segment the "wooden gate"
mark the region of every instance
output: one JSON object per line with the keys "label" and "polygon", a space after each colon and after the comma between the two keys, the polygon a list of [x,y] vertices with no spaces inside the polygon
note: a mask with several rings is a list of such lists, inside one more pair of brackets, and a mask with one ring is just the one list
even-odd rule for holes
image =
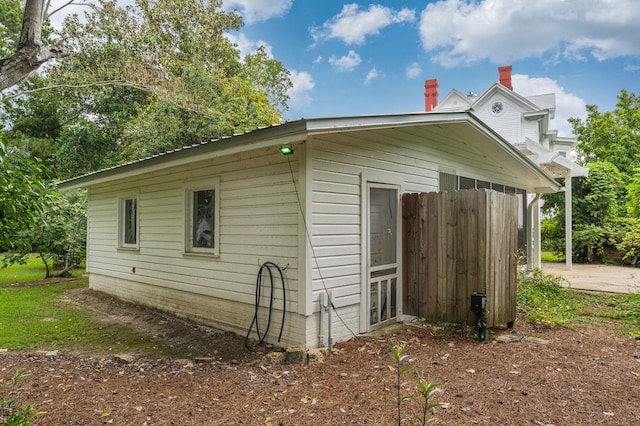
{"label": "wooden gate", "polygon": [[470,310],[470,295],[475,292],[487,294],[487,327],[515,321],[516,313],[517,242],[518,202],[515,196],[488,190],[482,189],[436,193],[403,194],[403,313],[431,320],[459,323],[471,323],[475,318]]}

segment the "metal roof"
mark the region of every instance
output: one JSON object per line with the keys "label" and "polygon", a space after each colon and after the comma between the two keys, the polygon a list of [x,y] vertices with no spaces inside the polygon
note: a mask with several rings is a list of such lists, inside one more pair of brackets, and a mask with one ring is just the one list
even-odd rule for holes
{"label": "metal roof", "polygon": [[[415,132],[399,131],[403,128],[439,129],[439,135],[444,136],[444,128],[454,123],[462,124],[470,128],[463,137],[477,136],[482,143],[494,147],[506,162],[514,162],[531,179],[538,192],[550,192],[557,191],[559,187],[557,183],[534,163],[469,111],[430,113],[421,112],[413,113],[324,118],[302,119],[257,129],[248,132],[184,147],[75,177],[58,183],[58,188],[63,191],[71,190],[142,174],[205,159],[238,153],[249,150],[281,145],[287,143],[301,142],[310,137],[330,134],[334,137],[356,131],[367,133],[368,137],[375,137],[376,134],[392,132],[415,138]],[[467,146],[475,142],[466,139],[460,143]]]}

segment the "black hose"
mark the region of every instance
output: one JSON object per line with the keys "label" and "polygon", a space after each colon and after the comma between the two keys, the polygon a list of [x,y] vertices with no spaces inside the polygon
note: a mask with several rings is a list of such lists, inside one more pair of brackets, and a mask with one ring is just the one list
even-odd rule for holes
{"label": "black hose", "polygon": [[[284,327],[286,308],[286,293],[284,275],[282,270],[279,266],[272,262],[266,262],[261,265],[257,276],[256,285],[255,307],[253,319],[245,338],[245,347],[252,349],[262,344],[267,337],[271,324],[275,290],[273,268],[277,270],[281,279],[283,295],[282,318],[280,331],[278,339],[280,343]],[[261,333],[258,319],[258,315],[260,306],[260,301],[262,293],[263,273],[264,269],[268,270],[271,287],[269,307],[267,323],[264,333]],[[256,332],[258,339],[258,343],[252,347],[249,344],[249,337],[255,324]]]}

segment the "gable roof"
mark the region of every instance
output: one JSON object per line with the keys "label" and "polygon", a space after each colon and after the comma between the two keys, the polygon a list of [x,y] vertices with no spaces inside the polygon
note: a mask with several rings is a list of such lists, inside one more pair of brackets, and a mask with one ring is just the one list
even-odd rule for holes
{"label": "gable roof", "polygon": [[475,109],[491,101],[495,95],[500,95],[510,99],[524,110],[529,112],[538,111],[541,109],[530,100],[509,89],[498,83],[494,83],[475,100],[471,106]]}
{"label": "gable roof", "polygon": [[434,111],[463,111],[469,109],[475,100],[475,97],[471,98],[467,97],[456,89],[452,89],[438,105],[434,107]]}
{"label": "gable roof", "polygon": [[289,143],[301,142],[311,137],[330,134],[336,139],[355,131],[363,132],[371,139],[387,137],[391,131],[396,139],[417,140],[428,140],[435,143],[445,138],[450,142],[467,148],[471,145],[475,145],[475,151],[490,158],[501,166],[514,171],[528,183],[527,191],[536,192],[556,192],[560,186],[543,170],[469,111],[464,112],[395,114],[326,118],[304,119],[258,129],[249,132],[185,147],[72,178],[57,184],[61,192],[95,185],[206,159],[235,154],[245,151],[283,145]]}

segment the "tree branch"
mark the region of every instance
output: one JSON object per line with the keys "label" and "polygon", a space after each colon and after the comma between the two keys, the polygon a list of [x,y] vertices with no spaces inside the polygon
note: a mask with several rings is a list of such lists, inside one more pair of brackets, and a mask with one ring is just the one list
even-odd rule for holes
{"label": "tree branch", "polygon": [[56,13],[70,5],[83,6],[92,6],[92,4],[90,3],[77,3],[73,0],[69,0],[64,4],[53,11],[49,13],[48,10],[50,4],[50,0],[48,0],[46,10],[46,15],[47,19],[49,18]]}
{"label": "tree branch", "polygon": [[205,116],[211,116],[216,115],[207,113],[199,109],[191,108],[180,104],[169,97],[164,95],[159,91],[151,86],[146,85],[125,80],[108,80],[82,84],[60,84],[26,90],[1,97],[0,100],[9,100],[28,94],[35,93],[47,90],[58,89],[78,89],[109,86],[120,87],[128,87],[144,91],[150,93],[167,102],[183,110]]}
{"label": "tree branch", "polygon": [[64,48],[59,46],[43,46],[41,37],[44,14],[45,0],[26,0],[24,11],[21,35],[16,51],[14,55],[0,60],[0,91],[10,87],[20,82],[44,63],[55,58],[60,58],[68,55],[68,51]]}

